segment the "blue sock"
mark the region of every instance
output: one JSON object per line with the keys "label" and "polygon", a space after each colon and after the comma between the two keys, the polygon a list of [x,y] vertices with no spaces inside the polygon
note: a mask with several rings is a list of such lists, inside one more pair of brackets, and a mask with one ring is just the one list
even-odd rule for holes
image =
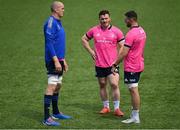
{"label": "blue sock", "polygon": [[54,93],[52,97],[52,102],[53,114],[59,114],[58,103],[58,99],[59,93]]}
{"label": "blue sock", "polygon": [[50,117],[49,110],[50,105],[52,100],[52,95],[44,95],[44,118],[45,120],[49,118]]}

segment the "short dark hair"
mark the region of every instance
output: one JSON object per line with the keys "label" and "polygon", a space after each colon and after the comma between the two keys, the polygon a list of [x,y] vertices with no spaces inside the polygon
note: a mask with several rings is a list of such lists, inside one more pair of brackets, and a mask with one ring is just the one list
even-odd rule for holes
{"label": "short dark hair", "polygon": [[110,17],[110,14],[108,10],[101,10],[99,13],[99,19],[101,15],[103,15],[108,14]]}
{"label": "short dark hair", "polygon": [[135,20],[137,20],[137,13],[135,11],[131,10],[132,11],[129,11],[124,14],[126,17],[131,19],[132,18]]}

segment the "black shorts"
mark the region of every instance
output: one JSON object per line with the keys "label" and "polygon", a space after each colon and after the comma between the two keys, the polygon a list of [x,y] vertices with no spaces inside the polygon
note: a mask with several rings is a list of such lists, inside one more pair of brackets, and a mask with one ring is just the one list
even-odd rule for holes
{"label": "black shorts", "polygon": [[128,72],[124,71],[124,83],[127,84],[138,83],[139,81],[141,72]]}
{"label": "black shorts", "polygon": [[[112,70],[111,72],[112,67],[103,68],[101,67],[97,67],[96,65],[95,69],[96,73],[96,77],[97,77],[101,78],[106,77],[111,74],[112,74]],[[116,73],[120,74],[119,73],[119,67],[120,66],[116,67],[117,71]]]}
{"label": "black shorts", "polygon": [[54,61],[52,61],[47,63],[46,64],[47,74],[51,74],[61,76],[63,75],[64,65],[64,61],[59,61],[61,65],[62,69],[62,71],[58,72],[56,71]]}

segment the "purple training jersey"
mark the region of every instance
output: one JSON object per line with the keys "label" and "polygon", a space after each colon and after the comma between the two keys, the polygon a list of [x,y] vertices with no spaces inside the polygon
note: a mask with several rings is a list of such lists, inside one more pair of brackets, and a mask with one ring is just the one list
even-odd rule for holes
{"label": "purple training jersey", "polygon": [[140,72],[144,70],[144,50],[146,39],[146,34],[143,28],[138,26],[131,28],[126,35],[125,40],[125,46],[130,48],[127,56],[125,57],[124,62],[124,71],[131,72]]}
{"label": "purple training jersey", "polygon": [[118,54],[117,46],[120,41],[124,40],[124,36],[121,30],[114,26],[111,26],[105,30],[102,29],[100,25],[99,25],[90,29],[86,34],[86,35],[89,39],[93,38],[94,40],[94,48],[96,55],[95,64],[96,66],[104,68],[112,66],[112,65],[116,59]]}

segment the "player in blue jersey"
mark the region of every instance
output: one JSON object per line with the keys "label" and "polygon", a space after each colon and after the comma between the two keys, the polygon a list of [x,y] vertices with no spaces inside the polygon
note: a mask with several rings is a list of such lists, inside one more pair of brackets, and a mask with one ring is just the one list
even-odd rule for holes
{"label": "player in blue jersey", "polygon": [[[65,31],[63,27],[61,21],[62,16],[63,18],[64,10],[64,5],[63,3],[58,1],[54,1],[51,6],[51,10],[52,14],[45,23],[44,26],[45,47],[45,61],[47,70],[48,80],[48,84],[44,97],[44,117],[43,124],[45,125],[54,126],[58,126],[61,124],[60,123],[53,120],[54,119],[68,119],[72,117],[63,114],[59,111],[58,106],[58,101],[59,91],[61,87],[62,83],[62,79],[63,71],[67,71],[68,70],[68,66],[65,59],[65,52],[66,46],[65,35]],[[52,102],[52,109],[53,113],[51,116],[49,113],[49,109]]]}

